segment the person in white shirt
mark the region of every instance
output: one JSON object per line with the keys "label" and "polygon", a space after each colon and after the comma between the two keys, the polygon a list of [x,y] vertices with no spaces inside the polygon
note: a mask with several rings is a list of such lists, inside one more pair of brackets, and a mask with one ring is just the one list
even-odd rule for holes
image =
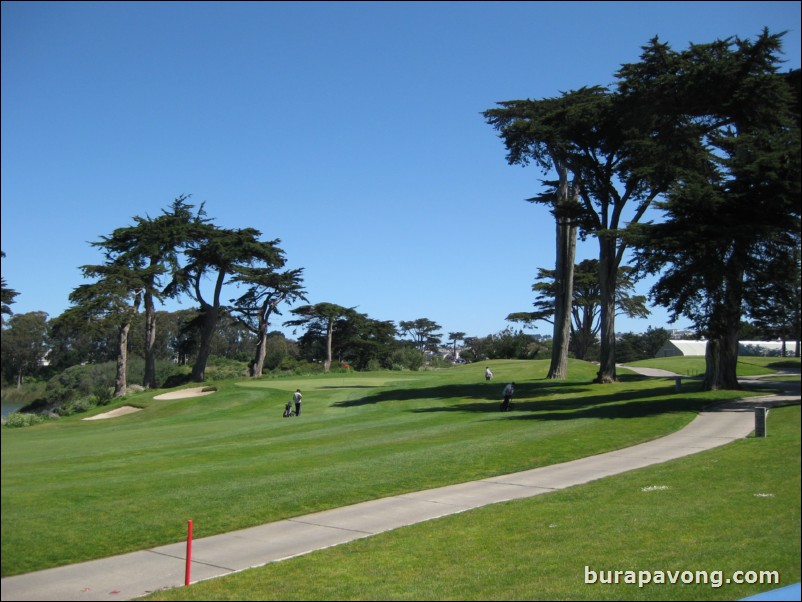
{"label": "person in white shirt", "polygon": [[294,394],[293,399],[295,406],[295,412],[296,416],[300,416],[301,412],[302,397],[301,390],[298,388]]}

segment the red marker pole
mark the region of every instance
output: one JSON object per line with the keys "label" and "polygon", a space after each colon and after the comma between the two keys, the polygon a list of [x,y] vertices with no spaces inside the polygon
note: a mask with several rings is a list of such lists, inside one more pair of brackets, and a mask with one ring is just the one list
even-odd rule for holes
{"label": "red marker pole", "polygon": [[191,568],[192,540],[193,530],[193,524],[192,520],[188,520],[188,528],[187,545],[186,558],[185,581],[185,586],[189,586],[190,582]]}

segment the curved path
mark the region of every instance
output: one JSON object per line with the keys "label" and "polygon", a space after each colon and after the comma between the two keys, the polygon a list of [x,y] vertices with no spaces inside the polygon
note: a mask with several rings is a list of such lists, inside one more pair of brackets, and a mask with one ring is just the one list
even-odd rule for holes
{"label": "curved path", "polygon": [[[800,385],[796,381],[780,394],[734,402],[702,412],[686,427],[671,435],[632,447],[560,464],[477,481],[380,499],[196,540],[192,544],[191,581],[195,582],[222,576],[420,522],[499,502],[539,495],[704,451],[747,436],[754,430],[754,407],[800,403]],[[2,579],[2,600],[70,601],[126,600],[142,596],[160,589],[180,587],[185,583],[186,543],[182,542],[141,551]]]}

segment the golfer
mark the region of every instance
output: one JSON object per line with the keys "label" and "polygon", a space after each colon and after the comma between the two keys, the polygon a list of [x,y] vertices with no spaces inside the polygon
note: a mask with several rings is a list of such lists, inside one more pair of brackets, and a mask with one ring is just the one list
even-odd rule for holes
{"label": "golfer", "polygon": [[503,390],[503,402],[500,409],[502,411],[508,411],[510,407],[511,400],[514,392],[515,381],[506,385]]}
{"label": "golfer", "polygon": [[302,398],[302,393],[299,387],[294,394],[293,399],[295,406],[295,410],[296,416],[300,416],[301,412]]}

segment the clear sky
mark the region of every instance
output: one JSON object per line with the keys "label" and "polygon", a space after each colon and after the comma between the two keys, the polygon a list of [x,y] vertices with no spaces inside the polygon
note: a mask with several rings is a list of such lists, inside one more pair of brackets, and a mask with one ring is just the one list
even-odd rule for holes
{"label": "clear sky", "polygon": [[[9,287],[20,293],[11,309],[16,313],[44,311],[55,318],[69,306],[68,294],[83,282],[79,266],[104,260],[90,242],[132,223],[133,216],[158,216],[176,197],[186,194],[223,228],[255,227],[268,239],[280,238],[290,268],[303,267],[309,301],[352,306],[374,319],[399,321],[429,318],[442,326],[442,331],[484,336],[504,330],[508,313],[531,310],[536,268],[553,268],[555,227],[547,208],[525,202],[541,190],[539,169],[506,165],[504,145],[480,114],[503,100],[550,97],[581,86],[611,84],[620,64],[637,61],[643,45],[656,35],[677,50],[731,36],[754,38],[765,26],[773,33],[784,31],[786,68],[800,68],[800,2],[11,2],[2,1],[2,273]],[[617,332],[643,332],[649,327],[670,327],[665,310],[656,306],[649,320],[617,319]],[[597,257],[596,240],[588,239],[578,249],[578,260]],[[551,326],[542,322],[534,333],[551,334]]]}

